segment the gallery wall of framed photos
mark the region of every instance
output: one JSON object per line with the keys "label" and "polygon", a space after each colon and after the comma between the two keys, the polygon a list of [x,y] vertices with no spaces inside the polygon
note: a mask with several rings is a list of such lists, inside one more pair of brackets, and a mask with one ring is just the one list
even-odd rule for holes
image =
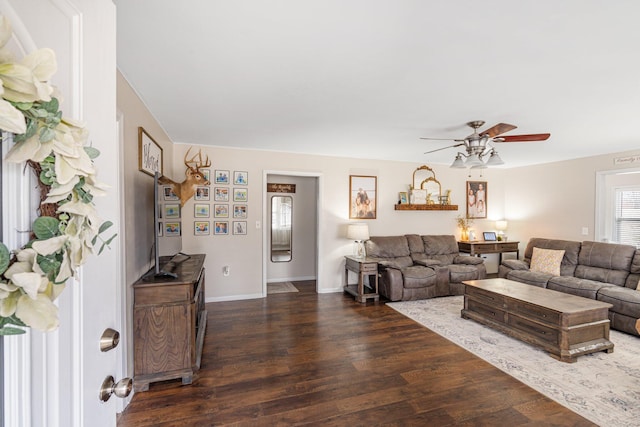
{"label": "gallery wall of framed photos", "polygon": [[[212,176],[211,169],[203,169],[202,171],[206,179],[211,182],[210,186],[203,186],[197,187],[194,197],[193,210],[193,236],[247,235],[248,204],[249,197],[248,190],[249,177],[247,171],[233,171],[221,169],[215,169]],[[165,235],[181,235],[181,212],[178,198],[172,192],[170,187],[166,186],[161,209],[164,225],[159,225],[159,232],[164,232]]]}

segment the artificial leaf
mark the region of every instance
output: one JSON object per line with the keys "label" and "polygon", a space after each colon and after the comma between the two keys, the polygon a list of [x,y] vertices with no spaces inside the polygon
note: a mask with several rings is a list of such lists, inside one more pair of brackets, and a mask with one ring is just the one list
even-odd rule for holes
{"label": "artificial leaf", "polygon": [[16,312],[16,316],[27,325],[33,328],[43,331],[51,331],[57,328],[59,323],[57,314],[58,309],[46,295],[39,294],[35,300],[25,295],[21,296],[17,303]]}
{"label": "artificial leaf", "polygon": [[33,224],[33,231],[37,238],[42,240],[51,238],[59,234],[59,222],[56,218],[50,217],[40,217],[35,220]]}
{"label": "artificial leaf", "polygon": [[6,270],[9,264],[10,258],[10,253],[8,249],[4,244],[0,242],[0,274],[4,273]]}

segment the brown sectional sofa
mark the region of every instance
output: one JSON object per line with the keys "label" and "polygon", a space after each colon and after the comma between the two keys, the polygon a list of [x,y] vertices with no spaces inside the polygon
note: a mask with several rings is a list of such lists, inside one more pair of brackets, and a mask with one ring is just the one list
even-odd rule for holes
{"label": "brown sectional sofa", "polygon": [[[532,238],[528,243],[522,260],[504,260],[499,267],[499,276],[508,279],[609,303],[613,305],[609,312],[611,327],[631,334],[640,336],[638,329],[640,325],[640,291],[636,290],[640,279],[640,251],[633,246],[589,241],[580,242],[552,239]],[[545,249],[565,250],[560,269],[560,276],[530,271],[529,268],[534,247]]]}
{"label": "brown sectional sofa", "polygon": [[482,258],[459,255],[457,241],[453,235],[441,235],[421,236],[413,234],[397,236],[373,236],[365,242],[367,258],[377,261],[379,266],[379,293],[392,301],[423,299],[451,295],[461,295],[464,290],[463,280],[482,279],[486,277],[486,269]]}

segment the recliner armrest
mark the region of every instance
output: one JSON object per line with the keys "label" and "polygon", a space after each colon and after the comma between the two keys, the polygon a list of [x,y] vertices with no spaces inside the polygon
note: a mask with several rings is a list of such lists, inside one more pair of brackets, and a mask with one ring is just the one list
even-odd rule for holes
{"label": "recliner armrest", "polygon": [[507,267],[513,270],[528,270],[529,268],[529,264],[522,260],[511,259],[507,259],[502,261],[502,265]]}
{"label": "recliner armrest", "polygon": [[439,266],[442,264],[439,260],[429,259],[424,258],[422,259],[414,259],[414,264],[429,267]]}
{"label": "recliner armrest", "polygon": [[480,257],[470,256],[456,256],[454,259],[454,264],[455,264],[478,265],[484,263],[484,259]]}

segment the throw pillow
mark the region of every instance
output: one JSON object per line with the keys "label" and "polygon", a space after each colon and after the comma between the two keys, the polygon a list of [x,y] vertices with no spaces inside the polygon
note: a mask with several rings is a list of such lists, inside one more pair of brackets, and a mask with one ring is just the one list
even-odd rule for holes
{"label": "throw pillow", "polygon": [[560,268],[563,257],[565,253],[565,250],[553,250],[534,247],[530,267],[530,271],[552,274],[556,276],[560,276]]}

